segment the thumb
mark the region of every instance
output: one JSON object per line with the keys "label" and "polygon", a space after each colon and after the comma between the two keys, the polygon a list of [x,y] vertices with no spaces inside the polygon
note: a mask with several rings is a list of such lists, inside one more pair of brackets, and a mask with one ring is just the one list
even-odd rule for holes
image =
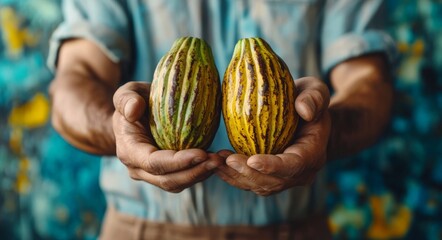
{"label": "thumb", "polygon": [[146,102],[140,97],[136,95],[134,96],[128,96],[122,101],[125,101],[122,114],[129,122],[134,122],[140,119],[145,112],[146,106]]}
{"label": "thumb", "polygon": [[304,120],[309,122],[315,120],[322,115],[322,114],[328,107],[330,99],[330,95],[329,91],[327,87],[323,82],[318,79],[311,77],[307,77],[296,80],[295,82],[299,91],[299,94],[295,101],[295,106],[298,113]]}
{"label": "thumb", "polygon": [[120,112],[120,114],[124,116],[126,120],[130,122],[134,122],[140,120],[145,113],[147,105],[149,89],[147,84],[131,82],[124,85],[118,89],[114,95],[113,100],[116,111]]}

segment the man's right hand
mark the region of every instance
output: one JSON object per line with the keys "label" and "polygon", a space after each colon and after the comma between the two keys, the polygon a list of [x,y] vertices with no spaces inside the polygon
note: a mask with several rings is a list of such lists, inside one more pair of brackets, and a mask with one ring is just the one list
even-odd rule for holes
{"label": "man's right hand", "polygon": [[212,153],[208,153],[200,149],[189,149],[180,151],[166,150],[160,150],[155,146],[149,130],[147,113],[150,85],[146,83],[136,82],[129,82],[118,89],[114,95],[113,99],[115,110],[113,117],[113,126],[116,144],[116,152],[119,159],[127,166],[131,178],[144,181],[157,186],[169,192],[179,192],[205,179],[213,174],[213,170],[222,164],[224,160],[219,155]]}

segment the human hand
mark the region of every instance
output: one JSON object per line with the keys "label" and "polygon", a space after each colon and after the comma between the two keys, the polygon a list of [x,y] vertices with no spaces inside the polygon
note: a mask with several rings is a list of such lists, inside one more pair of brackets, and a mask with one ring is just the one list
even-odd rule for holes
{"label": "human hand", "polygon": [[177,193],[205,179],[213,174],[213,170],[223,163],[223,159],[218,154],[212,153],[208,153],[200,149],[189,149],[180,151],[166,150],[160,150],[156,147],[149,131],[147,115],[145,112],[148,105],[148,98],[150,90],[150,85],[146,83],[134,82],[129,82],[118,89],[114,95],[113,100],[115,107],[115,111],[113,115],[113,126],[116,143],[116,153],[121,162],[127,166],[130,177],[136,180],[141,180],[162,188],[164,190]]}
{"label": "human hand", "polygon": [[312,77],[306,77],[295,81],[299,93],[295,103],[296,110],[303,120],[298,127],[293,145],[289,146],[282,154],[270,155],[272,154],[262,154],[254,155],[249,157],[241,154],[236,154],[225,149],[217,153],[226,159],[226,164],[221,166],[216,170],[216,174],[225,181],[234,186],[244,190],[249,190],[259,195],[267,196],[295,186],[301,186],[311,184],[314,180],[317,172],[324,166],[326,159],[327,145],[330,133],[331,123],[330,117],[327,109],[330,101],[330,94],[326,85],[321,81]]}

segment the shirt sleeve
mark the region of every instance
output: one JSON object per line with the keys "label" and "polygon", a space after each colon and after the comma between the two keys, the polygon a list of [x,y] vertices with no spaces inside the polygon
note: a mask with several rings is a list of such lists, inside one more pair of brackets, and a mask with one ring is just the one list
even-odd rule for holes
{"label": "shirt sleeve", "polygon": [[95,43],[107,56],[112,62],[127,62],[130,58],[130,29],[129,20],[126,7],[123,0],[64,0],[62,7],[64,19],[51,36],[47,63],[49,68],[53,71],[55,70],[60,47],[65,40],[76,38],[81,38],[89,40]]}
{"label": "shirt sleeve", "polygon": [[321,33],[321,50],[322,48],[321,64],[323,73],[328,74],[331,69],[339,63],[348,59],[371,53],[379,52],[384,53],[391,64],[396,59],[396,50],[394,42],[384,30],[385,16],[385,8],[383,0],[327,0],[324,10],[324,15]]}

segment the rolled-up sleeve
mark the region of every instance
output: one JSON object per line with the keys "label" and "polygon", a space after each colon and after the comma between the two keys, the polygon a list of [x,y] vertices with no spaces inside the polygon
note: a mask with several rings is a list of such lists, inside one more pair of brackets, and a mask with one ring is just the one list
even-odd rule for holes
{"label": "rolled-up sleeve", "polygon": [[396,57],[396,48],[393,40],[384,29],[385,18],[385,8],[383,0],[327,0],[324,10],[324,16],[321,34],[321,46],[322,50],[321,63],[323,73],[327,74],[337,64],[348,59],[371,53],[379,52],[384,53],[388,60],[392,63]]}
{"label": "rolled-up sleeve", "polygon": [[47,62],[48,66],[51,70],[55,71],[59,50],[64,40],[78,38],[86,39],[93,42],[114,62],[129,62],[131,50],[130,45],[131,36],[129,22],[124,0],[64,0],[62,8],[64,19],[54,32],[50,40],[50,45]]}

